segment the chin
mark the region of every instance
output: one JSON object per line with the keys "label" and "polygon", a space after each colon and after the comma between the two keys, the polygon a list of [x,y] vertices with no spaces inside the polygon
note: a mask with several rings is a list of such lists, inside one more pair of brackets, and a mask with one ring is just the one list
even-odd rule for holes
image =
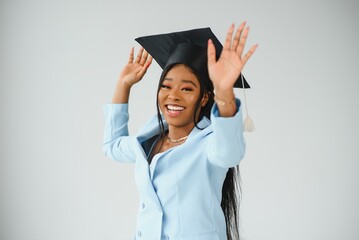
{"label": "chin", "polygon": [[193,119],[189,120],[191,121],[186,120],[188,121],[179,120],[181,119],[167,118],[165,116],[166,123],[170,126],[172,126],[178,128],[183,127],[187,127],[192,124],[194,128],[194,126]]}

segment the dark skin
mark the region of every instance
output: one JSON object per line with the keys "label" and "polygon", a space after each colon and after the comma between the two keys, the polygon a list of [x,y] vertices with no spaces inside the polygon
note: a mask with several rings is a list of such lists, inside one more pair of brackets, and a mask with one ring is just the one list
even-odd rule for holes
{"label": "dark skin", "polygon": [[[182,138],[187,136],[191,132],[195,125],[193,119],[193,115],[195,110],[195,106],[200,96],[200,83],[196,76],[189,68],[181,64],[175,66],[168,71],[158,92],[158,101],[159,107],[168,125],[168,134],[158,141],[151,154],[151,159],[154,153],[158,153],[163,152],[173,147],[184,143],[186,139],[181,140]],[[201,103],[201,107],[204,107],[208,101],[208,96],[206,93],[202,98]],[[200,110],[199,108],[196,113],[196,121],[198,121]],[[171,142],[168,138],[177,140],[179,142]],[[173,136],[180,136],[180,141]]]}
{"label": "dark skin", "polygon": [[[234,101],[234,93],[233,86],[239,75],[247,62],[256,50],[257,45],[253,45],[245,55],[243,53],[249,30],[249,27],[245,27],[246,23],[243,21],[234,34],[234,24],[231,25],[228,31],[226,39],[219,59],[217,61],[215,56],[216,50],[214,45],[211,40],[208,40],[208,49],[207,53],[208,59],[208,70],[210,79],[213,84],[216,97],[226,104],[218,104],[219,113],[221,117],[231,117],[235,115],[236,111],[236,107]],[[193,87],[191,91],[183,87],[183,80],[191,80],[199,85],[198,79],[194,79],[189,75],[190,71],[183,67],[183,69],[173,68],[176,69],[170,80],[164,80],[165,85],[169,85],[169,87],[161,88],[159,96],[160,108],[168,124],[168,133],[166,137],[173,139],[180,139],[188,135],[192,130],[194,126],[193,120],[194,110],[195,103],[199,97],[199,89]],[[142,47],[137,55],[136,60],[134,57],[134,49],[132,48],[130,54],[129,60],[119,77],[113,98],[112,103],[128,103],[131,87],[142,79],[152,62],[152,58]],[[162,144],[157,144],[153,152],[162,152],[174,146],[182,144],[185,140],[177,143],[170,142],[165,139],[161,139]],[[203,107],[207,101],[206,94],[202,101]],[[172,68],[168,74],[172,74]],[[188,86],[192,84],[187,83]]]}

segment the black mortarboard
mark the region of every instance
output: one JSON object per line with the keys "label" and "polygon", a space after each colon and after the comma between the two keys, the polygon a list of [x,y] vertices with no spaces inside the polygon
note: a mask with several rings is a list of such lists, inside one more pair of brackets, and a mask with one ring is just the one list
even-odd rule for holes
{"label": "black mortarboard", "polygon": [[[211,39],[215,46],[217,61],[220,56],[223,47],[217,38],[213,33],[210,28],[203,28],[199,29],[196,29],[185,31],[162,34],[140,37],[135,39],[138,43],[142,45],[147,52],[152,56],[161,67],[164,70],[175,64],[184,64],[192,68],[202,77],[209,80],[207,64],[207,49],[208,39]],[[234,86],[242,88],[242,80],[240,75]],[[245,88],[250,88],[249,85],[243,76],[243,80]]]}

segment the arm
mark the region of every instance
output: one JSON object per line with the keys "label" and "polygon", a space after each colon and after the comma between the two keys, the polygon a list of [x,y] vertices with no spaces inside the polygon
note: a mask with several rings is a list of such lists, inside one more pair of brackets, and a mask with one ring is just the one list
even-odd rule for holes
{"label": "arm", "polygon": [[233,117],[221,117],[219,112],[220,110],[218,104],[215,104],[212,109],[211,116],[211,120],[212,124],[213,132],[209,137],[207,148],[207,156],[209,160],[212,164],[220,167],[227,168],[233,167],[239,164],[240,160],[243,159],[245,152],[245,140],[243,134],[242,114],[241,109],[241,103],[239,99],[235,99],[233,106],[235,106],[235,113]]}
{"label": "arm", "polygon": [[248,34],[249,30],[249,26],[245,28],[245,21],[238,28],[232,42],[232,37],[234,30],[234,24],[232,24],[228,31],[224,46],[218,61],[216,59],[216,50],[211,40],[208,41],[208,67],[209,75],[215,90],[215,100],[218,105],[218,110],[221,117],[232,117],[236,113],[235,98],[233,90],[233,86],[246,63],[255,51],[258,45],[253,45],[247,53],[243,57],[242,55]]}
{"label": "arm", "polygon": [[135,161],[135,157],[131,145],[133,146],[133,140],[131,140],[131,137],[128,137],[128,121],[129,117],[128,112],[128,104],[107,104],[103,106],[105,118],[105,124],[103,144],[103,150],[106,156],[110,157],[110,158],[120,162],[125,162],[129,163]]}
{"label": "arm", "polygon": [[218,61],[216,59],[216,50],[211,40],[208,41],[208,67],[209,75],[215,90],[215,99],[216,103],[213,108],[211,117],[213,132],[209,139],[207,147],[207,155],[210,162],[217,166],[227,168],[236,166],[244,156],[245,152],[245,141],[243,135],[242,114],[240,106],[241,104],[239,100],[235,98],[233,88],[234,84],[246,63],[255,51],[258,45],[253,45],[247,53],[243,56],[242,55],[250,27],[246,27],[244,21],[237,30],[233,39],[234,25],[232,24],[228,31],[224,46]]}
{"label": "arm", "polygon": [[135,137],[128,137],[128,121],[129,117],[128,112],[128,104],[131,87],[142,79],[152,61],[152,57],[148,55],[148,53],[141,48],[134,62],[134,49],[132,48],[130,53],[129,60],[127,64],[121,73],[116,86],[112,101],[112,104],[108,104],[103,107],[105,118],[105,127],[104,134],[103,149],[106,155],[115,160],[123,162],[134,162],[133,148]]}

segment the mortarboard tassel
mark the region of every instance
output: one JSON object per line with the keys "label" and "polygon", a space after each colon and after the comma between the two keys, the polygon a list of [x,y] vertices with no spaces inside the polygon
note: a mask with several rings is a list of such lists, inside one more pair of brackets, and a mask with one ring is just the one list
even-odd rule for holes
{"label": "mortarboard tassel", "polygon": [[[248,111],[246,95],[245,90],[245,88],[243,87],[244,103],[245,103],[246,115],[244,122],[244,131],[247,132],[253,132],[255,129],[253,122],[249,115]],[[242,87],[243,85],[244,87],[244,81],[243,76],[241,73]]]}

